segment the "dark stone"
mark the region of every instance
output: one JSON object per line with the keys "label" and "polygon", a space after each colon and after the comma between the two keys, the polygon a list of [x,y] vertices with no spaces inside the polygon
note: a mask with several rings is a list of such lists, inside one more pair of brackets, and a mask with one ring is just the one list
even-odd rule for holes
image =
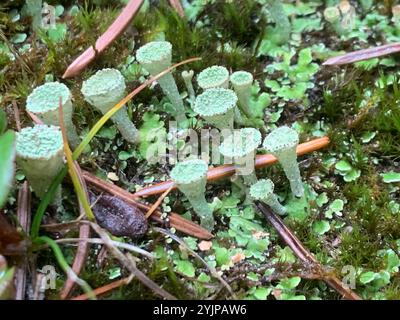
{"label": "dark stone", "polygon": [[132,238],[137,238],[146,234],[148,227],[147,219],[141,210],[131,205],[116,197],[107,195],[103,195],[98,198],[91,193],[90,198],[92,204],[94,203],[92,210],[99,225],[107,230],[115,236],[124,236]]}

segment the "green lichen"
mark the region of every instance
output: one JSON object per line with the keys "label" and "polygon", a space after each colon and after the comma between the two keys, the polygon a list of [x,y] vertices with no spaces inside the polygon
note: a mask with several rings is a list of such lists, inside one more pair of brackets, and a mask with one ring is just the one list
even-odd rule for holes
{"label": "green lichen", "polygon": [[193,159],[177,163],[171,172],[171,178],[175,183],[178,188],[188,199],[197,215],[200,217],[201,225],[209,230],[213,230],[214,224],[213,211],[205,199],[205,190],[207,179],[207,172],[208,168],[205,161],[198,159]]}
{"label": "green lichen", "polygon": [[284,44],[288,42],[290,38],[291,30],[291,25],[289,19],[284,10],[281,0],[267,0],[267,7],[269,11],[270,15],[276,26],[275,26],[273,34],[274,42],[277,44]]}
{"label": "green lichen", "polygon": [[38,197],[42,198],[45,194],[52,181],[62,168],[64,164],[63,159],[63,146],[62,135],[59,127],[44,125],[38,125],[22,129],[17,135],[16,145],[17,163],[21,168],[35,193]]}
{"label": "green lichen", "polygon": [[[125,91],[126,87],[124,78],[118,70],[114,69],[102,69],[83,83],[81,91],[84,96],[86,101],[99,110],[104,114],[108,112],[113,107],[125,96]],[[126,106],[124,106],[114,114],[111,118],[118,128],[124,138],[131,143],[136,143],[138,139],[138,131],[128,116]]]}
{"label": "green lichen", "polygon": [[191,101],[195,101],[195,93],[192,82],[192,79],[194,75],[194,71],[193,70],[187,71],[186,70],[182,72],[181,75],[184,81]]}
{"label": "green lichen", "polygon": [[225,67],[221,66],[212,66],[207,68],[200,72],[197,78],[198,85],[204,90],[212,88],[217,88],[219,87],[227,89],[229,85],[229,71]]}
{"label": "green lichen", "polygon": [[62,106],[64,123],[66,130],[69,142],[74,149],[79,145],[80,140],[75,127],[72,121],[73,107],[71,100],[71,93],[67,86],[58,82],[49,82],[35,88],[29,96],[28,96],[26,104],[26,109],[40,118],[45,124],[58,126],[60,125],[59,112],[60,97]]}
{"label": "green lichen", "polygon": [[229,89],[219,88],[213,88],[207,90],[198,96],[197,97],[194,106],[194,111],[197,113],[209,123],[221,130],[224,129],[233,129],[234,117],[234,112],[236,105],[237,101],[237,97],[234,91]]}
{"label": "green lichen", "polygon": [[237,174],[243,177],[244,183],[249,186],[257,181],[254,167],[256,151],[261,142],[261,134],[257,129],[251,128],[241,128],[243,129],[233,131],[233,134],[225,138],[222,144],[220,145],[219,150],[224,157],[233,158],[236,167],[235,168]]}
{"label": "green lichen", "polygon": [[[172,44],[166,41],[153,41],[139,48],[136,55],[137,60],[146,71],[150,72],[151,76],[155,76],[167,68],[171,66],[172,56]],[[175,108],[178,122],[186,120],[183,102],[174,79],[171,73],[168,73],[157,80],[161,87],[164,93],[169,99]]]}
{"label": "green lichen", "polygon": [[297,161],[296,148],[299,142],[299,137],[296,131],[286,126],[282,126],[272,131],[265,139],[262,146],[269,152],[277,157],[290,183],[291,189],[295,196],[300,197],[304,195],[304,190]]}
{"label": "green lichen", "polygon": [[263,202],[269,206],[270,206],[272,210],[277,211],[275,212],[281,215],[286,214],[286,208],[279,203],[277,197],[274,193],[274,183],[269,179],[261,179],[250,187],[250,195],[252,199]]}
{"label": "green lichen", "polygon": [[244,71],[238,71],[231,74],[230,80],[238,97],[241,111],[249,118],[253,118],[253,114],[250,108],[250,102],[251,92],[253,81],[253,76],[251,73]]}
{"label": "green lichen", "polygon": [[325,9],[323,14],[326,21],[330,23],[334,31],[339,35],[343,34],[345,32],[344,31],[341,25],[341,19],[340,10],[336,7],[329,7]]}

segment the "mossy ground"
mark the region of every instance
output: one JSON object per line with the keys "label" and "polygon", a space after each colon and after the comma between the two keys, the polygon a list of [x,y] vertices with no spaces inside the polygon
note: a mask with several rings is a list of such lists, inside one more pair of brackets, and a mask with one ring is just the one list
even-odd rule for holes
{"label": "mossy ground", "polygon": [[[323,43],[327,50],[313,50],[313,59],[321,68],[310,80],[314,85],[301,100],[278,97],[263,83],[266,78],[281,82],[282,72],[265,73],[264,69],[278,59],[261,51],[266,27],[271,24],[258,2],[242,0],[234,3],[223,1],[209,1],[192,21],[183,20],[163,2],[151,1],[148,9],[137,16],[124,34],[80,75],[63,82],[73,91],[75,111],[74,122],[83,137],[101,116],[84,101],[80,91],[82,82],[101,68],[111,67],[120,69],[126,75],[128,91],[134,88],[141,82],[140,68],[128,59],[141,44],[164,37],[173,44],[173,62],[197,56],[203,59],[188,66],[197,73],[210,65],[224,65],[231,71],[244,70],[251,72],[260,85],[261,91],[271,94],[272,101],[266,110],[264,119],[270,127],[294,124],[303,141],[322,135],[328,135],[331,140],[329,147],[299,159],[303,179],[308,183],[308,199],[305,204],[290,197],[287,182],[280,167],[274,166],[258,171],[259,177],[273,177],[277,192],[290,210],[285,222],[318,259],[340,277],[344,266],[351,266],[355,269],[356,292],[366,299],[400,299],[400,278],[390,249],[398,255],[400,248],[400,183],[384,183],[381,173],[399,171],[400,141],[400,118],[397,56],[393,56],[392,63],[378,64],[368,69],[361,66],[321,67],[323,58],[341,50],[347,51],[375,44],[385,39],[385,31],[370,27],[366,41],[357,36],[340,39],[321,19],[317,28],[300,31],[302,40],[294,39],[290,46],[296,51]],[[292,284],[284,277],[293,277],[301,266],[267,223],[240,201],[237,190],[226,180],[207,187],[207,198],[215,204],[217,225],[211,251],[199,252],[196,239],[182,236],[190,246],[220,270],[239,298],[297,298],[318,299],[338,298],[337,294],[318,281],[302,280],[300,284]],[[22,126],[29,126],[31,121],[24,112],[26,98],[34,87],[49,79],[60,80],[67,65],[84,49],[94,44],[96,37],[102,33],[117,15],[121,7],[119,1],[87,1],[75,16],[62,15],[60,21],[68,26],[64,39],[56,43],[48,35],[31,33],[28,17],[13,23],[9,15],[11,10],[22,8],[14,1],[5,1],[0,8],[0,40],[17,53],[24,44],[30,44],[30,49],[15,56],[14,62],[4,54],[0,54],[0,87],[2,107],[7,111],[9,126],[15,129],[12,102],[16,102],[21,111]],[[212,297],[223,299],[229,296],[215,279],[206,279],[207,271],[183,249],[166,237],[151,231],[138,245],[155,254],[157,258],[153,264],[142,258],[137,266],[165,289],[180,298],[201,299]],[[91,143],[91,151],[80,158],[80,166],[105,178],[111,171],[119,177],[117,184],[132,192],[136,187],[167,179],[170,166],[148,165],[140,155],[141,151],[126,144],[110,123]],[[160,119],[152,118],[150,126],[166,123],[165,101],[160,90],[143,90],[129,105],[129,112],[137,128],[143,127],[143,113],[160,114]],[[110,256],[101,263],[98,258],[99,248],[93,244],[83,277],[94,289],[113,280],[112,271],[119,266]],[[76,201],[72,186],[64,183],[64,211],[58,213],[49,211],[45,221],[59,221],[76,218]],[[154,294],[135,280],[105,297],[109,299],[154,298]],[[179,193],[171,193],[163,205],[163,210],[188,214],[190,206]],[[369,14],[391,20],[388,1],[366,13],[356,8],[361,21]],[[39,254],[38,266],[57,263],[50,251],[43,250]],[[354,175],[345,181],[346,173],[336,169],[340,159],[348,162]],[[307,19],[320,19],[324,6],[321,2],[311,14],[297,15]],[[9,216],[15,215],[15,201],[18,183],[6,208]],[[29,36],[23,44],[6,41],[17,33],[25,33]],[[334,200],[342,200],[343,208],[329,215],[330,206]],[[71,265],[74,252],[71,247],[63,246],[63,252]],[[316,221],[328,221],[329,231],[314,228]],[[69,8],[75,1],[47,1]],[[279,279],[265,283],[262,279],[275,272]],[[375,279],[368,281],[361,276],[368,272],[376,273]],[[233,264],[231,259],[242,253],[247,257]],[[390,280],[382,283],[382,271],[388,271]],[[184,83],[175,71],[179,89],[183,91]],[[57,298],[57,291],[48,292],[48,298]],[[299,58],[295,54],[290,61],[294,66]],[[65,279],[60,270],[59,289]],[[272,120],[274,113],[281,113],[277,120]],[[39,202],[34,198],[33,209]],[[193,264],[197,271],[192,274]]]}

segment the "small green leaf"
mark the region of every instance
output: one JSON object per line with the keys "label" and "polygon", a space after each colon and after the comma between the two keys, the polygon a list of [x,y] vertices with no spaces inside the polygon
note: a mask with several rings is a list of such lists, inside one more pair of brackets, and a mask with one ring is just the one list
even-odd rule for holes
{"label": "small green leaf", "polygon": [[367,284],[373,281],[376,277],[376,273],[375,272],[367,271],[369,272],[362,273],[360,276],[360,282],[363,284]]}
{"label": "small green leaf", "polygon": [[226,248],[222,247],[216,247],[214,248],[216,260],[218,266],[227,265],[228,265],[230,261],[230,257],[229,252]]}
{"label": "small green leaf", "polygon": [[188,261],[184,260],[175,261],[177,271],[189,277],[194,277],[195,275],[195,269],[192,263]]}
{"label": "small green leaf", "polygon": [[334,212],[337,213],[337,212],[341,212],[343,210],[344,204],[343,200],[339,199],[334,200],[331,204],[330,203],[329,209]]}
{"label": "small green leaf", "polygon": [[198,277],[198,281],[205,283],[207,283],[211,281],[210,275],[209,277],[206,273],[203,272],[202,271]]}
{"label": "small green leaf", "polygon": [[257,287],[253,294],[256,299],[259,300],[266,300],[267,296],[271,293],[272,289],[269,288]]}
{"label": "small green leaf", "polygon": [[321,207],[329,201],[328,196],[327,198],[327,194],[328,193],[324,192],[320,194],[319,194],[316,200],[316,203],[318,207]]}
{"label": "small green leaf", "polygon": [[322,235],[329,231],[330,230],[330,226],[329,222],[325,220],[320,220],[322,221],[318,221],[314,222],[312,227],[314,232],[318,234],[318,235]]}
{"label": "small green leaf", "polygon": [[13,131],[8,131],[0,137],[0,208],[2,207],[7,198],[9,191],[11,187],[14,174],[15,164],[14,165],[15,153],[15,135]]}
{"label": "small green leaf", "polygon": [[376,133],[377,132],[365,132],[361,137],[361,141],[364,143],[368,143],[375,137]]}
{"label": "small green leaf", "polygon": [[388,183],[400,182],[400,172],[397,172],[392,171],[385,173],[381,174],[381,175],[383,178],[383,182]]}
{"label": "small green leaf", "polygon": [[361,171],[358,169],[353,169],[344,175],[344,181],[349,182],[357,180],[360,176],[361,175]]}
{"label": "small green leaf", "polygon": [[297,276],[295,277],[293,277],[280,280],[280,281],[277,287],[283,289],[287,290],[291,290],[295,288],[300,284],[301,280],[301,278]]}
{"label": "small green leaf", "polygon": [[27,34],[25,33],[19,33],[15,34],[11,39],[11,42],[15,44],[19,44],[24,42],[26,40],[27,36]]}
{"label": "small green leaf", "polygon": [[347,172],[352,170],[352,166],[351,165],[348,161],[344,160],[340,160],[340,161],[336,163],[335,168],[340,171],[343,172]]}

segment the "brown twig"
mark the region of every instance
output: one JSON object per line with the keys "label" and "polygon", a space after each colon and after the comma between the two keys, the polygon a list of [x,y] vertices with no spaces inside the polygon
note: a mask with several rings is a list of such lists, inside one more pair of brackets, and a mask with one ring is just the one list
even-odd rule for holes
{"label": "brown twig", "polygon": [[14,114],[15,121],[16,127],[18,131],[21,131],[21,125],[19,109],[17,104],[15,100],[12,101],[12,102]]}
{"label": "brown twig", "polygon": [[335,57],[330,58],[323,63],[323,65],[331,66],[334,65],[342,65],[357,62],[388,55],[395,53],[400,52],[400,43],[393,43],[385,45],[379,46],[366,49],[359,50]]}
{"label": "brown twig", "polygon": [[107,47],[121,35],[139,10],[144,0],[131,0],[125,7],[120,14],[116,19],[105,32],[96,40],[95,46],[91,46],[71,63],[67,68],[62,77],[64,79],[72,77],[77,75],[100,54],[107,49]]}
{"label": "brown twig", "polygon": [[164,199],[169,193],[172,190],[173,186],[172,184],[157,200],[150,208],[147,212],[145,216],[148,219],[160,205],[161,203]]}
{"label": "brown twig", "polygon": [[26,109],[27,114],[28,114],[35,124],[44,124],[44,122],[38,117],[34,114],[27,110]]}
{"label": "brown twig", "polygon": [[292,250],[299,259],[308,266],[312,266],[321,277],[319,278],[322,280],[338,292],[344,298],[348,300],[361,300],[361,298],[334,275],[326,272],[323,267],[308,250],[304,246],[301,242],[275,213],[266,205],[260,202],[256,202],[256,207],[262,212],[264,216],[271,224],[285,242]]}
{"label": "brown twig", "polygon": [[[151,207],[132,198],[132,194],[125,190],[115,185],[103,180],[88,172],[82,169],[83,176],[87,183],[96,189],[101,191],[106,192],[119,198],[134,206],[136,206],[144,210],[149,210]],[[213,237],[211,233],[197,224],[184,218],[177,214],[173,213],[169,213],[168,217],[171,227],[173,227],[179,231],[200,239],[209,239]],[[155,210],[150,218],[162,224],[164,221],[161,216],[162,214],[159,210]]]}
{"label": "brown twig", "polygon": [[180,17],[183,18],[185,15],[183,8],[179,0],[169,0],[169,2],[171,6],[172,7],[173,7]]}
{"label": "brown twig", "polygon": [[[96,296],[100,296],[105,294],[124,285],[129,284],[132,278],[132,276],[131,276],[113,282],[101,287],[94,289],[93,291]],[[88,296],[86,294],[82,294],[73,298],[70,299],[72,300],[88,300]]]}
{"label": "brown twig", "polygon": [[[177,188],[173,184],[173,181],[170,180],[156,184],[146,187],[131,195],[134,198],[143,197],[162,193],[166,190],[172,186],[173,189]],[[325,147],[329,144],[329,137],[323,137],[316,139],[298,145],[297,150],[297,155],[301,155],[312,152]],[[207,179],[208,182],[214,181],[226,177],[233,175],[235,172],[235,167],[232,165],[223,165],[221,166],[215,167],[208,170]],[[255,164],[256,168],[260,168],[276,163],[277,159],[273,155],[269,154],[263,155],[257,155]]]}
{"label": "brown twig", "polygon": [[[88,256],[89,244],[85,239],[88,239],[90,236],[90,226],[86,224],[81,224],[79,228],[79,238],[83,239],[79,243],[74,260],[72,267],[72,269],[78,277],[86,263],[86,260]],[[60,294],[61,299],[66,299],[70,293],[74,288],[76,284],[72,279],[68,278],[65,283],[63,288]],[[83,177],[79,164],[75,161],[74,163],[77,174],[81,184],[82,185],[87,197],[88,197],[88,193],[87,186]],[[80,216],[84,216],[85,212],[81,202],[79,202]]]}

